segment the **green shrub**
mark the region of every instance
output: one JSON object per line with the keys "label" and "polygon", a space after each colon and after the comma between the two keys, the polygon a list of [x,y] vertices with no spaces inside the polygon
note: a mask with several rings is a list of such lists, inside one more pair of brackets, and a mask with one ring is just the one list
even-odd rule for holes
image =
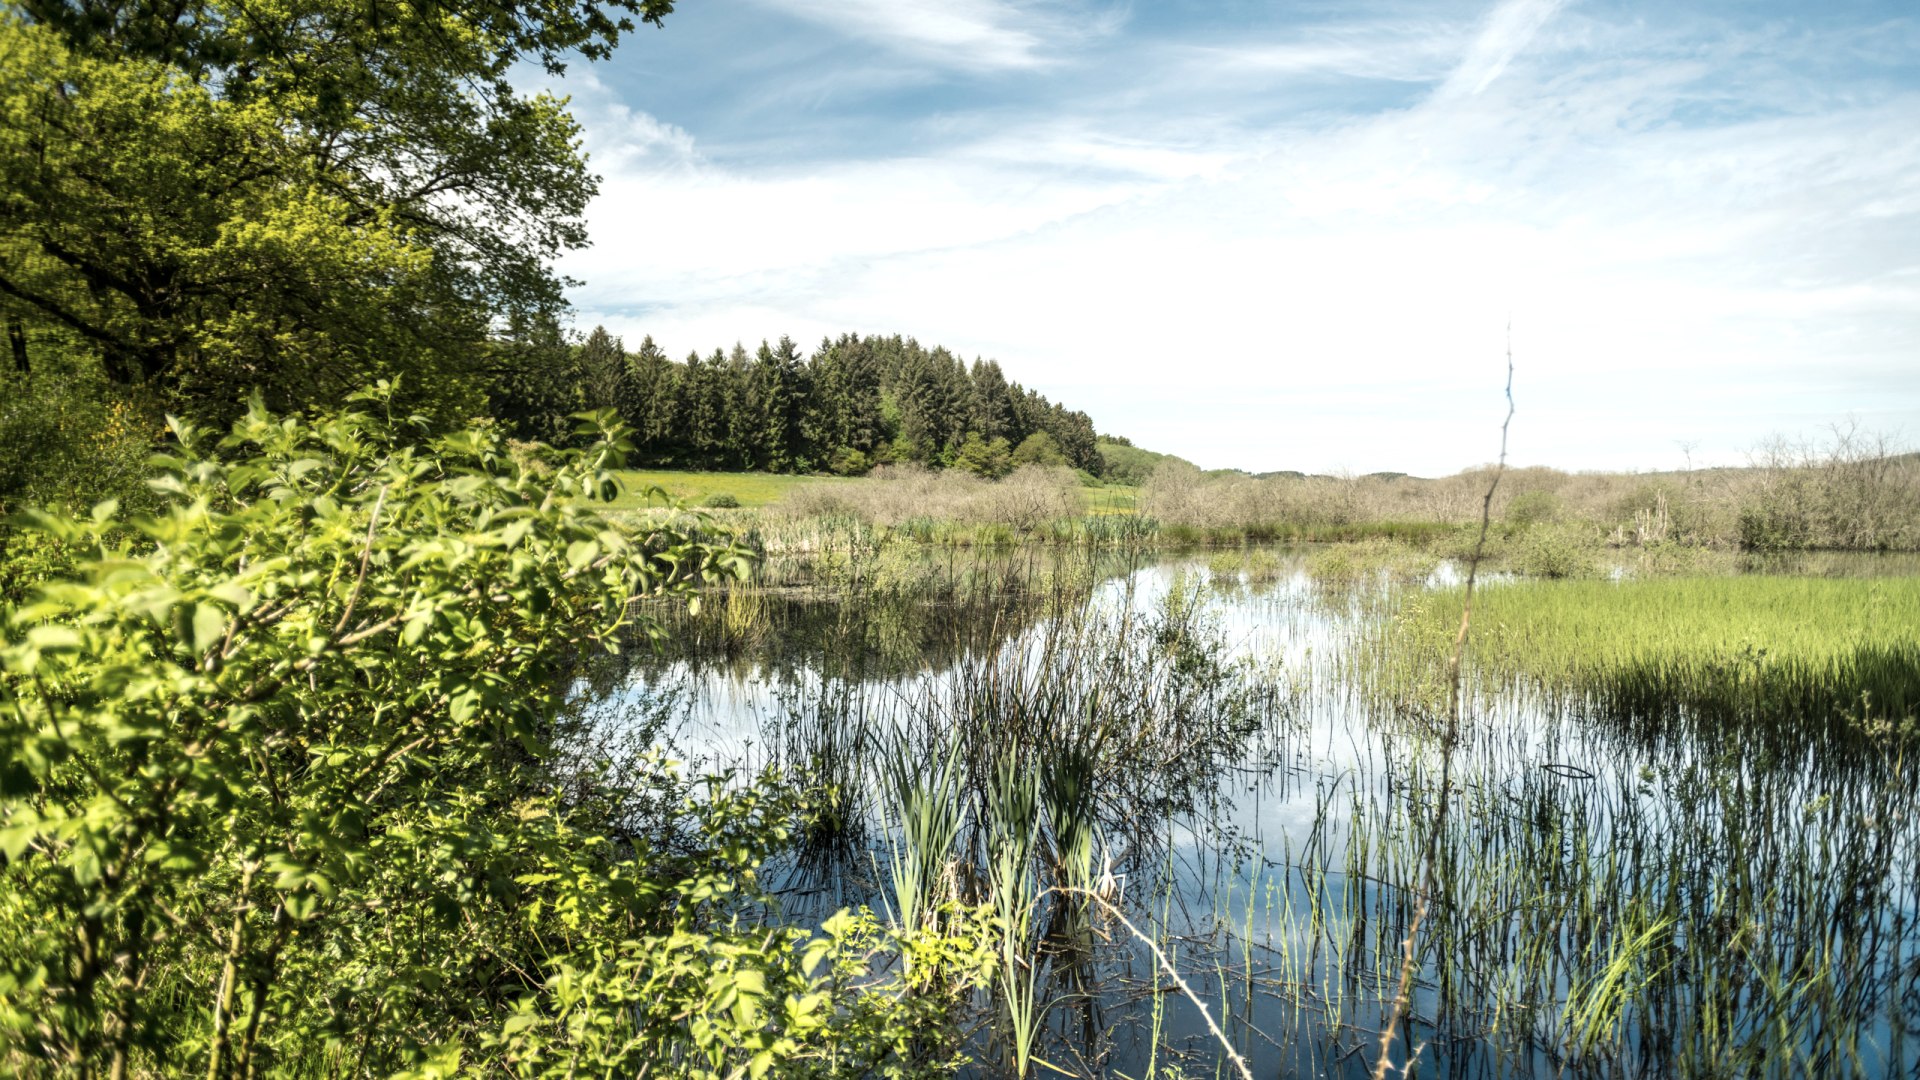
{"label": "green shrub", "polygon": [[731,493],[721,492],[711,496],[704,502],[708,508],[721,509],[734,509],[739,508],[741,504],[738,498]]}
{"label": "green shrub", "polygon": [[[607,413],[538,481],[492,430],[461,431],[420,445],[365,414],[305,422],[272,418],[255,406],[218,446],[183,426],[155,484],[166,500],[157,514],[40,514],[40,528],[74,553],[75,572],[4,612],[0,664],[0,1072],[11,1074],[183,1074],[636,1075],[665,1062],[689,1076],[952,1069],[953,1044],[940,1026],[990,958],[975,914],[954,910],[941,933],[887,931],[864,912],[838,915],[818,934],[759,926],[754,866],[783,841],[800,804],[773,784],[690,786],[662,766],[610,782],[598,753],[563,753],[580,659],[658,630],[633,621],[634,597],[679,595],[745,568],[741,550],[669,518],[633,535],[592,508],[612,492],[620,442]],[[662,813],[635,821],[635,787]]]}
{"label": "green shrub", "polygon": [[1600,573],[1599,542],[1589,527],[1578,525],[1542,525],[1530,529],[1511,543],[1511,563],[1514,569],[1529,577],[1554,578],[1579,578],[1596,576]]}
{"label": "green shrub", "polygon": [[871,469],[873,464],[868,455],[857,449],[847,447],[843,447],[833,453],[829,462],[829,470],[837,475],[846,476],[863,475]]}
{"label": "green shrub", "polygon": [[1559,497],[1549,491],[1533,490],[1516,495],[1508,504],[1504,517],[1506,523],[1511,530],[1525,530],[1535,525],[1559,520],[1562,514],[1562,503]]}
{"label": "green shrub", "polygon": [[141,482],[161,427],[159,416],[142,394],[114,389],[95,373],[83,375],[62,362],[70,358],[47,341],[35,341],[42,362],[32,379],[10,370],[0,370],[0,601],[19,601],[33,583],[66,567],[66,546],[42,534],[23,531],[7,519],[22,506],[37,505],[69,509],[89,507],[111,497],[130,507],[151,505],[151,496]]}
{"label": "green shrub", "polygon": [[1063,467],[1068,465],[1065,453],[1053,436],[1044,432],[1035,432],[1024,439],[1011,453],[1011,463],[1014,468],[1027,465],[1038,465],[1048,467]]}

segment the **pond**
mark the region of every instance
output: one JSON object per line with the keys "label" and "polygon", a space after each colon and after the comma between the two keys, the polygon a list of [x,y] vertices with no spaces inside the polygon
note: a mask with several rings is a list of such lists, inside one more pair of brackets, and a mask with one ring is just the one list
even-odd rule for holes
{"label": "pond", "polygon": [[1236,1054],[1256,1076],[1371,1076],[1382,1056],[1435,1076],[1920,1076],[1920,825],[1911,716],[1920,699],[1920,580],[1911,561],[1824,558],[1771,563],[1741,576],[1541,583],[1488,574],[1457,685],[1448,669],[1462,601],[1461,567],[1405,551],[1363,547],[1183,555],[825,553],[769,567],[764,580],[672,620],[664,647],[595,677],[592,692],[615,716],[665,718],[673,750],[701,770],[778,770],[817,791],[823,811],[765,876],[783,919],[812,923],[849,904],[919,920],[944,896],[994,905],[1005,920],[1007,961],[969,1020],[977,1074],[1232,1075]]}

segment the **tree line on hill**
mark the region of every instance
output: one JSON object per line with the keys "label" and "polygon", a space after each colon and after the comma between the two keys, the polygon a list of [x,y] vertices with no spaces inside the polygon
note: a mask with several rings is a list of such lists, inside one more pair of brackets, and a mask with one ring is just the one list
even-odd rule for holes
{"label": "tree line on hill", "polygon": [[846,335],[824,340],[807,356],[788,336],[750,352],[741,344],[674,362],[647,336],[633,352],[601,326],[574,345],[557,334],[525,335],[502,346],[507,361],[491,395],[490,412],[521,438],[564,443],[574,414],[584,409],[613,408],[634,431],[635,463],[654,467],[858,474],[882,463],[913,463],[997,478],[1024,464],[1064,465],[1098,476],[1106,470],[1092,419],[1006,378],[997,361],[976,359],[970,365],[943,347],[925,347],[911,337]]}

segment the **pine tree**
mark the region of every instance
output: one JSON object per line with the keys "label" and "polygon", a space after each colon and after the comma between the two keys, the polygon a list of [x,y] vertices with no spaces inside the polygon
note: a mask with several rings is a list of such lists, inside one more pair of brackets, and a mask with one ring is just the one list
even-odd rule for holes
{"label": "pine tree", "polygon": [[756,366],[741,343],[737,342],[728,356],[726,365],[727,435],[727,460],[731,469],[749,469],[757,467],[760,453],[759,438],[762,427],[763,402],[758,383]]}
{"label": "pine tree", "polygon": [[657,463],[671,455],[674,430],[675,367],[648,335],[637,351],[629,357],[617,396],[617,407],[623,419],[634,431],[634,443],[640,459],[649,463]]}
{"label": "pine tree", "polygon": [[560,358],[530,363],[545,335],[521,333],[501,353],[514,357],[511,392],[504,393],[496,412],[520,430],[561,437],[565,412],[611,402],[634,429],[641,460],[718,469],[861,472],[872,464],[896,460],[957,467],[986,476],[1001,476],[1016,463],[1064,463],[1098,474],[1104,466],[1091,418],[1008,381],[998,362],[977,358],[970,367],[944,348],[927,349],[910,337],[824,338],[809,358],[786,335],[750,355],[742,344],[673,364],[649,337],[631,356],[600,326],[587,339]]}
{"label": "pine tree", "polygon": [[490,344],[491,372],[488,382],[489,414],[499,419],[515,437],[561,445],[571,436],[570,415],[579,410],[579,374],[575,353],[555,319],[536,317],[514,322],[502,338]]}
{"label": "pine tree", "polygon": [[779,427],[779,443],[784,453],[784,465],[779,471],[808,471],[817,459],[816,449],[809,439],[812,390],[810,373],[797,346],[790,337],[783,335],[773,350],[772,355],[776,370],[776,379],[781,391],[777,406],[769,412],[768,423]]}
{"label": "pine tree", "polygon": [[609,334],[605,327],[597,325],[577,351],[577,366],[580,373],[582,406],[591,409],[618,408],[619,388],[625,378],[627,359],[621,340]]}
{"label": "pine tree", "polygon": [[971,371],[970,428],[987,440],[1007,437],[1010,421],[1010,409],[1007,384],[998,362],[976,360]]}
{"label": "pine tree", "polygon": [[855,335],[849,335],[836,345],[835,352],[845,385],[845,425],[842,437],[847,448],[872,456],[877,448],[890,441],[895,433],[889,425],[883,406],[882,371],[880,361],[872,346]]}

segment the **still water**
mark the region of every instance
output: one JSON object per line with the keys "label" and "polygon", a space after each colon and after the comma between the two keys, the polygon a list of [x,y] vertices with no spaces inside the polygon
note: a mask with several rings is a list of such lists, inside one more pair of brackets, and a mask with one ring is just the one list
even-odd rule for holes
{"label": "still water", "polygon": [[[751,775],[770,766],[827,791],[832,824],[811,831],[765,875],[785,919],[811,923],[846,905],[893,912],[902,778],[956,772],[948,797],[967,815],[949,859],[951,891],[978,899],[989,890],[991,776],[1001,760],[1038,777],[1044,799],[1028,947],[1044,1016],[1035,1056],[1069,1075],[1229,1074],[1215,1024],[1256,1076],[1371,1076],[1390,1015],[1403,1012],[1383,1052],[1436,1076],[1920,1076],[1920,829],[1912,767],[1891,743],[1817,752],[1775,733],[1622,724],[1587,700],[1465,674],[1457,727],[1443,686],[1404,673],[1436,668],[1395,654],[1394,626],[1411,595],[1458,599],[1459,568],[1446,563],[1365,568],[1330,582],[1306,552],[1219,557],[941,556],[801,561],[674,627],[671,643],[595,691],[631,713],[670,717],[666,740],[693,768]],[[971,1050],[979,1075],[1001,1074],[1007,1051],[992,994],[982,991]],[[1759,567],[1770,573],[1911,574],[1914,568],[1880,559]],[[1081,866],[1069,840],[1089,834]],[[1485,588],[1526,587],[1495,574]]]}

